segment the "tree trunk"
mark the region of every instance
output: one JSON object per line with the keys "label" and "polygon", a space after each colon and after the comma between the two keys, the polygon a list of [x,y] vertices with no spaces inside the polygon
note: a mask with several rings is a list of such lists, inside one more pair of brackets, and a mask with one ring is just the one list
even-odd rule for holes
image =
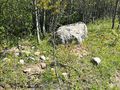
{"label": "tree trunk", "polygon": [[40,27],[39,23],[38,10],[37,5],[37,1],[35,0],[35,9],[36,21],[36,25],[37,33],[38,43],[40,44],[41,41],[40,36],[40,30],[39,25]]}
{"label": "tree trunk", "polygon": [[85,4],[85,0],[82,0],[83,6],[82,5],[83,13],[82,11],[83,15],[83,20],[81,21],[86,22],[85,18],[86,16],[85,15],[86,11]]}
{"label": "tree trunk", "polygon": [[[118,23],[118,28],[120,31],[120,5],[118,8],[118,19],[119,25]],[[119,3],[120,3],[120,2],[119,1]]]}
{"label": "tree trunk", "polygon": [[32,9],[32,31],[31,31],[33,35],[35,34],[36,26],[36,15],[35,11],[36,13],[35,8],[35,0],[32,0],[32,6],[33,4]]}
{"label": "tree trunk", "polygon": [[120,16],[119,14],[118,19],[119,23],[118,26],[118,30],[120,30]]}
{"label": "tree trunk", "polygon": [[43,19],[44,17],[43,22],[43,38],[45,36],[46,32],[46,27],[45,29],[46,23],[46,11],[44,9],[43,13],[44,13]]}
{"label": "tree trunk", "polygon": [[115,6],[112,19],[112,29],[114,29],[114,25],[115,21],[116,13],[119,0],[116,0]]}

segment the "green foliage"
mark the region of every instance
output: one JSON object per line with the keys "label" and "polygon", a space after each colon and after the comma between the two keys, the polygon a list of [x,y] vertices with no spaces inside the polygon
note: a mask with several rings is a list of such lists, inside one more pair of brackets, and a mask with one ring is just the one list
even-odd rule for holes
{"label": "green foliage", "polygon": [[65,2],[67,1],[62,1],[58,0],[57,1],[49,0],[42,0],[38,1],[38,2],[37,6],[41,9],[48,10],[52,11],[53,14],[60,14],[61,13],[61,9],[64,9],[66,5],[66,3]]}
{"label": "green foliage", "polygon": [[12,37],[16,38],[17,37],[21,37],[21,32],[29,32],[29,31],[31,28],[31,12],[29,10],[30,6],[28,6],[30,2],[30,0],[21,0],[23,1],[19,0],[21,1],[13,0],[2,0],[0,1],[1,5],[1,9],[2,11],[0,13],[0,26],[2,30],[0,30],[0,34],[1,32],[5,32],[1,34],[4,35],[6,39]]}

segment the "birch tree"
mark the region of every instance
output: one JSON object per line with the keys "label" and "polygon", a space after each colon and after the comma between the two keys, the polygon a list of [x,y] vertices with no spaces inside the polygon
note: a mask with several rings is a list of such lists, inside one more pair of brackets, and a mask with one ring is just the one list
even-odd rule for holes
{"label": "birch tree", "polygon": [[38,11],[37,4],[37,0],[35,0],[35,11],[36,19],[36,23],[37,35],[39,45],[41,40],[40,39],[40,32],[41,34],[40,30],[39,26],[40,26],[39,22]]}

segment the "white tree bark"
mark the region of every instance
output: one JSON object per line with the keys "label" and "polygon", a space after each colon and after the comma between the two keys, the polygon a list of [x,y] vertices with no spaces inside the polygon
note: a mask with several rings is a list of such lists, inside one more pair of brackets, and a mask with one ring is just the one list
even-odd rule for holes
{"label": "white tree bark", "polygon": [[44,15],[43,26],[43,35],[47,34],[46,33],[45,22],[46,24],[46,11],[44,9]]}
{"label": "white tree bark", "polygon": [[37,0],[35,0],[35,9],[36,19],[36,23],[37,35],[39,45],[41,41],[40,37],[40,33],[39,22],[38,11],[37,4]]}

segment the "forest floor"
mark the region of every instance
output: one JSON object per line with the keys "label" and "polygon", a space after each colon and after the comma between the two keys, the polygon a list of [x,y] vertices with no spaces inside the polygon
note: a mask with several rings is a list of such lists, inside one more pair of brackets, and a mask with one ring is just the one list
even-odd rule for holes
{"label": "forest floor", "polygon": [[[109,20],[99,20],[94,23],[90,23],[86,26],[88,26],[88,38],[83,42],[81,46],[77,45],[73,43],[65,46],[63,45],[57,45],[54,54],[53,52],[53,48],[49,41],[49,36],[47,37],[38,45],[36,40],[37,39],[33,38],[22,39],[17,42],[19,46],[11,46],[5,42],[1,45],[0,50],[0,90],[4,89],[9,90],[15,89],[16,90],[28,90],[25,88],[36,88],[36,90],[60,90],[58,89],[65,90],[120,90],[120,31],[116,29],[117,27],[113,30],[111,28],[111,21]],[[41,67],[36,69],[32,69],[35,74],[30,74],[31,72],[28,74],[23,72],[26,67],[30,65],[34,68],[34,65],[38,65],[40,62],[40,56],[45,56],[45,61],[44,61],[47,66],[46,68],[41,70]],[[96,65],[90,61],[94,57],[98,57],[102,60],[101,61],[99,65]],[[57,61],[56,65],[55,66],[55,61]],[[116,20],[116,24],[117,26],[117,22]],[[37,73],[40,72],[39,74]]]}

